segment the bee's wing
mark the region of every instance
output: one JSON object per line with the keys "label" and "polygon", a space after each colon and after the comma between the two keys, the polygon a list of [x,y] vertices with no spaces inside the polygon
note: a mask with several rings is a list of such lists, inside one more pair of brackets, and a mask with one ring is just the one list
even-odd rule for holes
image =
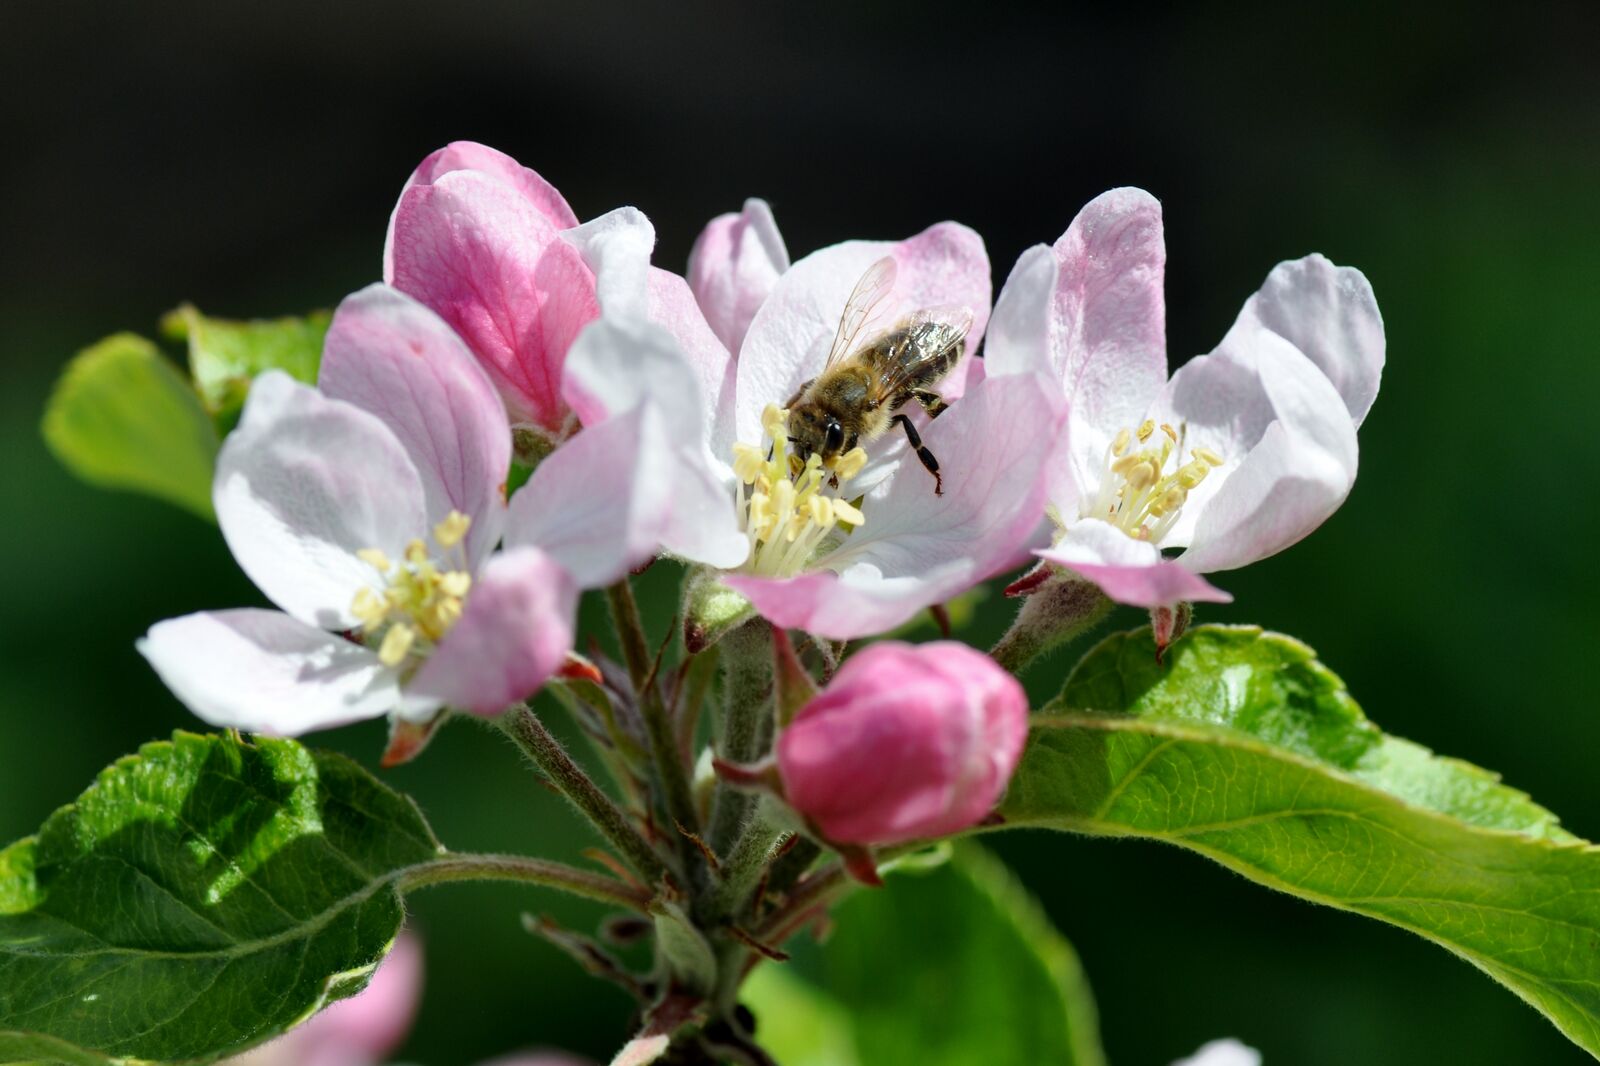
{"label": "bee's wing", "polygon": [[905,320],[903,327],[917,340],[887,372],[880,375],[875,385],[873,399],[881,403],[890,403],[902,398],[906,389],[931,384],[953,367],[959,356],[952,357],[952,351],[963,343],[974,322],[974,314],[969,308],[959,305],[946,305],[916,311]]}
{"label": "bee's wing", "polygon": [[878,306],[894,287],[897,271],[896,263],[892,257],[885,257],[873,263],[858,281],[847,300],[824,369],[824,373],[852,351],[860,334]]}

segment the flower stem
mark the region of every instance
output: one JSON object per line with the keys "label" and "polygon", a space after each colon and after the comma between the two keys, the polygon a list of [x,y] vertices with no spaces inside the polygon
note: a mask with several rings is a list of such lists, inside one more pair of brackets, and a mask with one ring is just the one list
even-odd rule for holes
{"label": "flower stem", "polygon": [[745,906],[752,890],[771,860],[773,848],[783,833],[758,816],[750,819],[723,864],[721,872],[722,876],[711,901],[711,912],[717,918],[730,918],[738,914]]}
{"label": "flower stem", "polygon": [[637,603],[628,577],[624,576],[621,580],[606,588],[606,596],[626,667],[636,692],[642,688],[651,672],[651,656]]}
{"label": "flower stem", "polygon": [[647,882],[654,883],[666,872],[666,866],[661,857],[616,805],[572,759],[554,736],[532,711],[525,706],[516,708],[501,717],[502,727],[544,773]]}
{"label": "flower stem", "polygon": [[[771,741],[773,659],[770,626],[762,619],[756,617],[728,633],[721,641],[724,703],[717,754],[726,762],[748,764],[760,759]],[[727,852],[736,840],[754,805],[754,797],[719,781],[715,792],[708,840],[719,855]]]}
{"label": "flower stem", "polygon": [[607,588],[606,595],[627,668],[635,690],[646,731],[664,806],[669,819],[681,829],[680,840],[684,861],[694,881],[702,880],[702,856],[686,834],[698,833],[699,823],[686,768],[671,719],[658,683],[638,606],[629,579],[625,577]]}
{"label": "flower stem", "polygon": [[448,853],[438,859],[412,867],[401,876],[400,886],[403,891],[445,883],[467,881],[512,881],[554,888],[600,902],[621,906],[643,913],[650,899],[647,892],[605,876],[551,861],[520,856],[492,854]]}
{"label": "flower stem", "polygon": [[1040,655],[1083,634],[1101,621],[1111,611],[1112,603],[1096,585],[1068,571],[1051,569],[1041,572],[1047,575],[1023,597],[1013,624],[988,653],[1001,667],[1018,676]]}

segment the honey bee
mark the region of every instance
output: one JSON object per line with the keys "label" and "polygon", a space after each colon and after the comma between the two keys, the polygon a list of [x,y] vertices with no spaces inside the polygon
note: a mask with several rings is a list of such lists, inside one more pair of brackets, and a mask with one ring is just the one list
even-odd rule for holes
{"label": "honey bee", "polygon": [[935,477],[935,495],[942,495],[942,480],[938,460],[923,444],[916,427],[901,408],[914,399],[933,418],[948,406],[931,388],[957,364],[974,317],[969,309],[954,306],[914,311],[889,328],[858,344],[858,339],[876,308],[895,286],[896,262],[887,256],[874,263],[859,280],[848,298],[824,368],[819,375],[801,385],[789,402],[788,434],[800,462],[816,452],[830,471],[840,456],[887,433],[897,423],[924,467]]}

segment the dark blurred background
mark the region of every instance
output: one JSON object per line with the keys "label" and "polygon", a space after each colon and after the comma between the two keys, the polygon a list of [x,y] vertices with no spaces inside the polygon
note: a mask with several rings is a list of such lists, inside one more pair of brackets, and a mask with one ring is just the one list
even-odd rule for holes
{"label": "dark blurred background", "polygon": [[[0,616],[0,840],[25,835],[121,752],[194,722],[136,657],[132,641],[155,619],[257,601],[212,527],[160,504],[78,485],[44,452],[36,426],[52,377],[75,350],[118,328],[152,332],[159,314],[185,299],[214,314],[251,317],[326,306],[377,276],[385,221],[402,180],[425,153],[454,138],[485,140],[540,169],[585,217],[631,201],[656,221],[659,263],[678,270],[701,223],[757,194],[771,200],[793,255],[853,236],[898,238],[949,216],[986,237],[998,285],[1023,247],[1058,236],[1081,203],[1108,186],[1137,183],[1163,199],[1167,216],[1169,336],[1174,361],[1211,348],[1274,262],[1316,250],[1368,273],[1387,321],[1390,359],[1382,393],[1362,435],[1363,471],[1348,505],[1302,546],[1222,581],[1238,601],[1204,619],[1260,622],[1311,642],[1384,728],[1503,772],[1591,838],[1600,831],[1595,633],[1596,401],[1600,399],[1600,7],[1438,7],[1427,18],[1384,3],[1109,14],[995,3],[744,5],[574,3],[8,3],[0,32],[0,489],[5,600]],[[1270,894],[1197,857],[1164,847],[1037,835],[999,844],[1081,951],[1099,997],[1108,1052],[1119,1066],[1162,1065],[1214,1035],[1235,1034],[1264,1049],[1268,1065],[1586,1062],[1536,1013],[1439,948],[1379,924]],[[534,1043],[609,1055],[627,1004],[518,930],[519,908],[585,921],[583,908],[513,888],[447,887],[415,900],[433,962],[423,1019],[404,1057],[443,1066]],[[416,794],[452,846],[576,852],[585,838],[501,742],[462,725],[390,780]],[[372,723],[327,739],[374,764],[383,730]],[[660,566],[646,581],[658,627],[672,610],[673,576]],[[970,637],[980,643],[1004,626],[1006,605],[992,597]],[[1065,660],[1030,679],[1048,689]]]}

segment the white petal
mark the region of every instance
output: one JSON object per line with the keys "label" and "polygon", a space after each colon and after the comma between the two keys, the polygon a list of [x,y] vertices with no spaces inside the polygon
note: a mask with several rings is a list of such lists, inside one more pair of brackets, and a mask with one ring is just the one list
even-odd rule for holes
{"label": "white petal", "polygon": [[136,646],[175,695],[199,717],[215,726],[289,736],[383,715],[398,704],[399,691],[396,671],[383,666],[372,651],[274,610],[243,609],[193,614],[157,623]]}
{"label": "white petal", "polygon": [[621,207],[561,234],[561,238],[577,248],[596,278],[596,294],[603,312],[613,315],[622,314],[643,318],[646,312],[647,278],[650,256],[655,244],[655,231],[649,219],[635,207]]}
{"label": "white petal", "polygon": [[255,380],[238,427],[229,436],[218,457],[214,500],[221,532],[241,567],[270,599],[289,614],[325,629],[344,629],[356,622],[349,609],[356,590],[375,582],[374,570],[354,556],[361,548],[375,547],[397,558],[408,539],[426,534],[423,482],[404,447],[380,419],[354,406],[330,399],[279,371],[269,371]]}
{"label": "white petal", "polygon": [[1344,400],[1355,424],[1359,427],[1378,393],[1386,350],[1384,327],[1370,283],[1358,269],[1336,266],[1319,254],[1279,264],[1269,275],[1259,292],[1247,303],[1243,314],[1253,316],[1264,328],[1277,332],[1306,355],[1331,381]]}
{"label": "white petal", "polygon": [[1243,315],[1214,354],[1193,361],[1174,376],[1168,392],[1171,419],[1187,424],[1185,447],[1204,446],[1220,453],[1225,463],[1190,494],[1179,522],[1163,541],[1164,546],[1190,545],[1182,563],[1199,574],[1233,569],[1278,552],[1305,536],[1335,511],[1352,487],[1359,461],[1356,433],[1345,403],[1326,376],[1285,339]]}

